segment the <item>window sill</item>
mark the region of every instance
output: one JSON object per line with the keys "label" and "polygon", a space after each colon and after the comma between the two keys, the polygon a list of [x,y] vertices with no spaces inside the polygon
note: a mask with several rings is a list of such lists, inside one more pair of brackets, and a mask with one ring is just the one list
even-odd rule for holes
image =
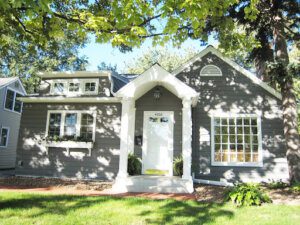
{"label": "window sill", "polygon": [[214,166],[232,167],[263,167],[263,162],[253,163],[248,163],[242,162],[238,163],[216,162],[212,162],[211,165]]}
{"label": "window sill", "polygon": [[63,148],[67,149],[68,155],[70,155],[70,148],[84,148],[89,150],[89,156],[91,156],[91,150],[93,147],[94,143],[92,142],[88,142],[70,141],[46,141],[44,145],[47,149],[47,155],[48,153],[48,148],[51,147],[59,148]]}

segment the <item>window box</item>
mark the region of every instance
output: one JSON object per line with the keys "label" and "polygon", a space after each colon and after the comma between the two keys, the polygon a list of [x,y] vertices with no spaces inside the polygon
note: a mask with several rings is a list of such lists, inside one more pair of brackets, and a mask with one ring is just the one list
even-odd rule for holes
{"label": "window box", "polygon": [[91,156],[91,150],[93,147],[94,143],[92,142],[88,142],[70,141],[46,141],[45,144],[44,144],[47,150],[47,155],[48,153],[48,148],[50,147],[61,148],[65,148],[67,150],[68,154],[69,156],[70,154],[70,148],[84,148],[89,150],[89,156]]}

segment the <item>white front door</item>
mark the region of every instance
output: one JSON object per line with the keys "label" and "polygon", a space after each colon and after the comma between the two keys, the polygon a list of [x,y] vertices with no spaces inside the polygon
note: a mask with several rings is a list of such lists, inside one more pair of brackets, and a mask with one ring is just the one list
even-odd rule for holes
{"label": "white front door", "polygon": [[174,112],[170,111],[145,111],[144,114],[143,137],[143,143],[142,166],[142,174],[162,175],[166,175],[173,176],[173,139],[174,117]]}

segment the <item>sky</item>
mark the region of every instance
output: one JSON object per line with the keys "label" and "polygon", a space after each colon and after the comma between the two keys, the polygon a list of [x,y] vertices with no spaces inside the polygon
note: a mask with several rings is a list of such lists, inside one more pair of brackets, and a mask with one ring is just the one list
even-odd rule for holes
{"label": "sky", "polygon": [[[124,72],[125,67],[127,62],[134,62],[137,57],[141,56],[143,52],[152,47],[151,39],[146,40],[144,44],[139,48],[134,48],[132,52],[125,53],[121,53],[117,48],[113,48],[110,44],[103,44],[95,43],[95,39],[92,37],[90,43],[86,45],[83,49],[80,50],[80,55],[85,55],[88,59],[89,64],[86,70],[93,71],[97,70],[97,66],[101,62],[105,62],[106,64],[117,65],[118,72]],[[183,49],[189,48],[193,48],[198,51],[200,51],[205,48],[205,46],[201,46],[199,41],[191,40],[186,40],[178,50],[174,48],[171,43],[168,43],[167,46],[175,51],[175,52],[182,53]],[[217,46],[217,42],[213,38],[209,38],[208,44],[212,45]]]}

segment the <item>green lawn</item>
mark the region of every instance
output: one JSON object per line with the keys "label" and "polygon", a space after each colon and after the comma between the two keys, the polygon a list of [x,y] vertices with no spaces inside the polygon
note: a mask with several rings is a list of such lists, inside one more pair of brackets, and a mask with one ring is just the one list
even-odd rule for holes
{"label": "green lawn", "polygon": [[285,225],[300,224],[300,206],[296,206],[274,205],[270,204],[259,207],[252,207],[236,208],[231,203],[221,204],[211,204],[199,203],[192,201],[158,200],[150,200],[139,198],[92,197],[75,196],[40,194],[16,193],[8,192],[0,192],[0,224],[24,225],[27,224],[53,224],[57,225],[74,224],[136,224],[140,225],[145,224],[218,224],[257,225],[255,224]]}

